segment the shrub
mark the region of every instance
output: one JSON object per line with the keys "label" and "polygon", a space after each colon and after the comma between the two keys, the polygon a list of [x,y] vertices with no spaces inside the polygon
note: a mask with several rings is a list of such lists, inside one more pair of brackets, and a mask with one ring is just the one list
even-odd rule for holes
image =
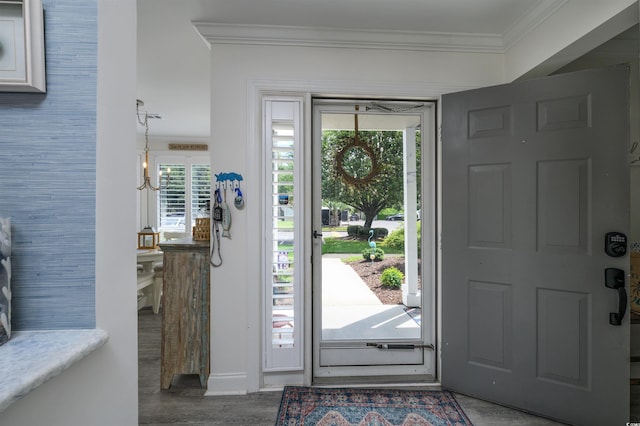
{"label": "shrub", "polygon": [[365,260],[371,260],[371,254],[373,253],[374,257],[373,261],[379,261],[383,260],[384,256],[384,252],[381,248],[377,247],[373,249],[369,247],[367,248],[366,248],[362,251],[362,255]]}
{"label": "shrub", "polygon": [[382,244],[386,247],[402,250],[404,249],[404,228],[400,227],[391,232],[384,240]]}
{"label": "shrub", "polygon": [[364,229],[365,228],[361,225],[349,225],[347,228],[347,234],[348,236],[353,238],[360,237]]}
{"label": "shrub", "polygon": [[382,239],[388,235],[388,228],[365,228],[361,225],[352,225],[347,228],[348,235],[352,237],[356,237],[360,239],[369,239],[371,235],[369,231],[373,231],[373,239]]}
{"label": "shrub", "polygon": [[369,229],[364,227],[365,226],[360,226],[360,230],[359,228],[357,237],[360,239],[368,239],[369,235]]}
{"label": "shrub", "polygon": [[381,282],[384,287],[387,287],[397,289],[401,287],[402,281],[404,278],[404,274],[399,270],[395,267],[389,267],[382,272],[381,278]]}
{"label": "shrub", "polygon": [[[399,227],[393,231],[382,241],[381,245],[390,248],[396,249],[401,251],[404,250],[404,227]],[[421,232],[420,234],[421,226],[421,222],[418,222],[417,227],[417,234],[418,256],[421,252]]]}
{"label": "shrub", "polygon": [[374,234],[374,238],[377,239],[382,239],[386,237],[389,233],[388,229],[383,227],[381,228],[373,228]]}

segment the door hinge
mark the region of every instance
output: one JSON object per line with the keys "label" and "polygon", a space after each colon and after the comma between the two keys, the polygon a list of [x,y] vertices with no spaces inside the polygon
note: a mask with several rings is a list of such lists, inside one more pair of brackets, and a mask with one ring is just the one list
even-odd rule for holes
{"label": "door hinge", "polygon": [[381,343],[371,342],[366,345],[373,348],[374,347],[378,349],[387,350],[413,350],[421,348],[424,349],[435,350],[434,344],[419,344],[397,343]]}

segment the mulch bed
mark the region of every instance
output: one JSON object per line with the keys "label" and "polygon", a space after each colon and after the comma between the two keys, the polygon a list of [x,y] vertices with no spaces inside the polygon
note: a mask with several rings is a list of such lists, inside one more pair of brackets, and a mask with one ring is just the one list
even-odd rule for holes
{"label": "mulch bed", "polygon": [[383,260],[375,262],[369,261],[364,259],[346,263],[353,268],[379,299],[384,304],[402,304],[402,290],[383,287],[381,283],[381,276],[384,270],[390,267],[395,267],[404,273],[404,257],[400,256],[385,256]]}

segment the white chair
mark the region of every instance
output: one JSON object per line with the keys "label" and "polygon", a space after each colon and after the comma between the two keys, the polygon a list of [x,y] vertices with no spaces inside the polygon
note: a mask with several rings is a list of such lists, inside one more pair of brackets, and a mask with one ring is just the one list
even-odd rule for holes
{"label": "white chair", "polygon": [[[151,304],[154,314],[158,314],[161,305],[163,281],[163,262],[157,262],[153,264],[153,287],[150,295],[151,299]],[[184,232],[163,232],[164,241],[170,241],[175,239],[186,238],[191,234]]]}
{"label": "white chair", "polygon": [[[137,275],[137,293],[138,295],[137,300],[138,310],[145,306],[149,305],[149,298],[153,299],[156,292],[155,287],[155,275],[153,271],[146,271],[139,269]],[[155,313],[155,306],[154,311]]]}

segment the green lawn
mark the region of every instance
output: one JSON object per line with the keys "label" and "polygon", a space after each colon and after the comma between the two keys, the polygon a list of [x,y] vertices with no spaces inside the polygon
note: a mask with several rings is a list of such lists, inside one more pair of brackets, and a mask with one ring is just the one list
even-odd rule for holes
{"label": "green lawn", "polygon": [[[360,253],[370,246],[366,240],[347,240],[340,238],[325,238],[321,253],[326,254],[338,253],[343,254]],[[403,254],[403,251],[396,249],[387,248],[378,243],[378,247],[382,249],[387,254]]]}
{"label": "green lawn", "polygon": [[[285,230],[294,228],[294,222],[291,220],[284,220],[282,221],[278,221],[278,229]],[[337,231],[346,232],[347,230],[347,225],[343,225],[341,226],[333,227],[323,226],[322,228],[324,232]]]}
{"label": "green lawn", "polygon": [[322,230],[328,232],[332,231],[336,231],[346,232],[348,226],[346,225],[343,225],[339,226],[330,226],[332,227],[327,226],[323,226]]}

